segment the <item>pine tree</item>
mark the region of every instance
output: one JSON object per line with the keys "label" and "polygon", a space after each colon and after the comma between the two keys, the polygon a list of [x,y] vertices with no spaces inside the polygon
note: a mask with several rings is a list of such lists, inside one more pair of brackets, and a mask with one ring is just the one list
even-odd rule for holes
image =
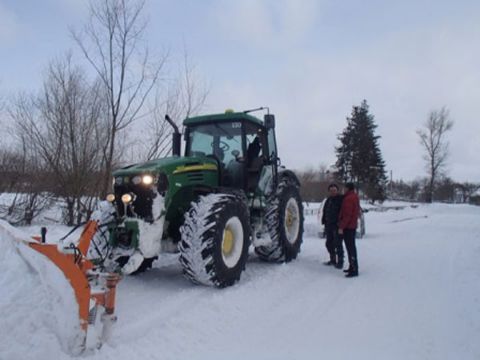
{"label": "pine tree", "polygon": [[336,148],[337,160],[336,164],[337,170],[336,174],[339,180],[346,182],[354,182],[359,190],[363,192],[372,201],[378,200],[383,201],[386,196],[385,192],[386,182],[385,164],[378,143],[379,136],[374,134],[377,126],[374,122],[374,116],[369,113],[369,108],[365,99],[360,106],[353,106],[352,110],[351,117],[347,117],[347,125],[338,138],[341,142],[340,146]]}

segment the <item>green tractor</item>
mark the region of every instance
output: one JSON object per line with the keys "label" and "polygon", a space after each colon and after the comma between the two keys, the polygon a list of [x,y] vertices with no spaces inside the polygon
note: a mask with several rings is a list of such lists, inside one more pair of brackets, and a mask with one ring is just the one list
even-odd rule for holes
{"label": "green tractor", "polygon": [[113,173],[113,194],[109,195],[100,212],[94,215],[100,223],[107,224],[108,231],[100,232],[96,238],[103,236],[103,248],[98,241],[95,247],[105,263],[126,274],[140,272],[150,267],[161,252],[180,252],[180,261],[185,276],[195,283],[224,287],[232,285],[239,279],[247,261],[249,248],[251,244],[259,258],[269,262],[287,262],[296,258],[302,242],[303,228],[303,207],[299,192],[300,184],[294,173],[280,166],[275,137],[275,119],[273,114],[265,114],[263,121],[249,114],[255,110],[191,117],[184,120],[185,156],[180,155],[181,135],[173,121],[166,115],[166,120],[174,127],[172,156],[122,168]]}

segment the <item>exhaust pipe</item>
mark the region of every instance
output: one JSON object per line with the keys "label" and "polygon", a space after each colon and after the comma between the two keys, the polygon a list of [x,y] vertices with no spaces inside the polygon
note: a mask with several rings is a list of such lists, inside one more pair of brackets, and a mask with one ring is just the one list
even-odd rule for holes
{"label": "exhaust pipe", "polygon": [[172,135],[172,155],[175,156],[180,156],[181,150],[181,134],[179,131],[178,127],[169,116],[169,114],[165,115],[165,120],[173,127],[174,131]]}

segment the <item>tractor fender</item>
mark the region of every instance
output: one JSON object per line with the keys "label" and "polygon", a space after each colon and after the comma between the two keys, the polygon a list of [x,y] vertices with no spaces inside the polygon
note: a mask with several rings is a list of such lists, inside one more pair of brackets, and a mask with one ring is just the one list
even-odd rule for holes
{"label": "tractor fender", "polygon": [[300,182],[298,178],[295,173],[291,170],[287,169],[279,169],[278,176],[279,180],[279,184],[282,180],[286,180],[290,182],[299,188],[300,188]]}

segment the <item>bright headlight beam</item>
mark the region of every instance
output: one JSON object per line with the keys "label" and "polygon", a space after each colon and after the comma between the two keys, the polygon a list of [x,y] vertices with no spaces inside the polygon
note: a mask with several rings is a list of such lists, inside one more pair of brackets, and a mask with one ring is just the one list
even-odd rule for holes
{"label": "bright headlight beam", "polygon": [[149,175],[144,175],[142,179],[143,184],[147,185],[151,185],[152,184],[154,179],[153,176]]}

